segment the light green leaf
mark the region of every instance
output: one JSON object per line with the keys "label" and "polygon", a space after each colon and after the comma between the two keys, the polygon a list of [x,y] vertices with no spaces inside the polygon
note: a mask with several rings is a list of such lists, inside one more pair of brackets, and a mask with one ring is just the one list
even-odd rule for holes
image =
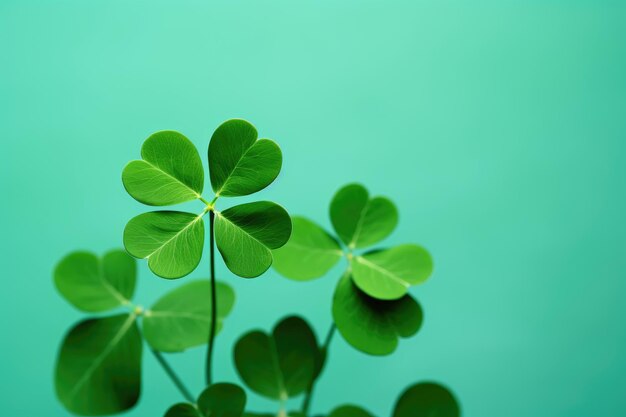
{"label": "light green leaf", "polygon": [[334,266],[343,255],[341,248],[336,240],[323,229],[314,223],[302,217],[292,217],[292,232],[287,244],[272,252],[274,268],[281,274],[288,278],[301,281],[317,278],[323,275]]}
{"label": "light green leaf", "polygon": [[165,417],[203,417],[198,410],[193,404],[185,403],[178,403],[169,408],[164,416]]}
{"label": "light green leaf", "polygon": [[253,331],[240,338],[235,347],[234,354],[235,364],[240,376],[249,388],[261,395],[274,399],[286,399],[297,395],[305,390],[309,385],[314,375],[320,354],[315,336],[307,323],[299,317],[288,317],[277,324],[273,331],[272,336],[260,331]]}
{"label": "light green leaf", "polygon": [[280,171],[282,163],[282,154],[277,144],[268,139],[257,140],[257,132],[253,125],[242,119],[233,119],[225,122],[216,129],[210,141],[208,152],[210,176],[213,189],[217,196],[241,196],[251,194],[264,188],[274,181]]}
{"label": "light green leaf", "polygon": [[429,382],[422,382],[414,385],[405,390],[396,403],[393,417],[459,417],[461,413],[459,405],[451,392],[444,387],[438,384]]}
{"label": "light green leaf", "polygon": [[85,320],[76,325],[65,337],[57,360],[55,378],[56,393],[62,404],[74,414],[93,416],[117,413],[130,409],[136,404],[140,393],[140,374],[142,345],[134,314],[127,315],[123,314],[111,317]]}
{"label": "light green leaf", "polygon": [[360,248],[369,246],[380,241],[389,235],[396,227],[398,220],[398,213],[396,207],[389,199],[382,197],[369,198],[368,191],[362,186],[358,184],[349,184],[338,191],[331,201],[330,212],[331,221],[335,230],[343,242],[350,248]]}
{"label": "light green leaf", "polygon": [[145,213],[135,217],[128,222],[124,231],[124,244],[128,252],[134,257],[148,260],[148,265],[152,272],[163,278],[172,279],[183,277],[193,271],[199,263],[201,258],[204,240],[204,226],[201,215],[172,211],[160,211]]}
{"label": "light green leaf", "polygon": [[[153,349],[166,352],[182,351],[189,348],[207,343],[211,324],[211,283],[207,280],[200,280],[190,282],[171,291],[160,299],[144,314],[143,327],[144,337]],[[217,306],[217,315],[216,332],[221,331],[223,320],[230,312],[233,306],[235,298],[234,291],[227,284],[219,282],[216,284]]]}
{"label": "light green leaf", "polygon": [[390,301],[380,300],[370,297],[355,286],[347,272],[339,281],[333,299],[332,314],[338,330],[345,340],[355,348],[365,353],[373,355],[389,355],[397,348],[399,337],[406,338],[417,333],[422,324],[422,310],[418,303],[408,294],[399,299]]}
{"label": "light green leaf", "polygon": [[239,205],[228,209],[222,212],[216,212],[215,223],[215,236],[216,244],[228,268],[235,274],[241,277],[250,278],[257,277],[266,271],[272,263],[272,249],[277,249],[286,243],[291,233],[291,221],[289,215],[280,205],[267,201]]}
{"label": "light green leaf", "polygon": [[55,269],[54,274],[55,285],[59,291],[72,305],[81,310],[89,312],[102,312],[128,303],[134,292],[136,277],[136,267],[135,260],[122,250],[112,250],[104,255],[101,259],[89,252],[73,252],[62,259]]}
{"label": "light green leaf", "polygon": [[243,414],[246,402],[246,395],[242,388],[234,384],[228,383],[217,383],[210,386],[202,392],[198,400],[198,408],[205,417],[239,417]]}
{"label": "light green leaf", "polygon": [[406,294],[410,286],[422,283],[432,274],[433,264],[430,254],[423,248],[417,245],[406,244],[389,249],[370,252],[363,255],[353,257],[351,261],[353,280],[360,289],[372,297],[385,300],[397,299]]}
{"label": "light green leaf", "polygon": [[353,405],[343,405],[334,409],[327,417],[373,417],[373,415],[361,407]]}
{"label": "light green leaf", "polygon": [[127,164],[122,173],[122,179],[124,186],[129,194],[138,201],[148,205],[159,206],[176,204],[196,199],[201,196],[204,182],[204,173],[201,160],[197,150],[191,141],[181,134],[174,131],[162,131],[153,134],[142,144],[141,155],[144,160],[135,160]]}

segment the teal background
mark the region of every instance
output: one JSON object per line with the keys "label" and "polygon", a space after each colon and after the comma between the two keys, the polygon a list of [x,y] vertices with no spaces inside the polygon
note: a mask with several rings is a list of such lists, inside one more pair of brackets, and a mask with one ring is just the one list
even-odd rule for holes
{"label": "teal background", "polygon": [[[312,409],[319,414],[345,402],[360,403],[380,417],[389,416],[396,397],[408,384],[425,379],[444,382],[459,396],[465,416],[616,416],[626,407],[626,331],[624,309],[626,254],[626,167],[626,3],[599,0],[445,1],[204,0],[200,1],[59,0],[53,1],[1,0],[0,5],[0,78],[2,271],[0,397],[3,415],[66,416],[54,397],[52,381],[56,350],[67,327],[84,316],[57,296],[50,277],[56,260],[78,248],[101,252],[120,245],[125,221],[145,209],[125,194],[119,177],[125,162],[138,157],[141,143],[154,130],[177,129],[192,139],[204,157],[212,130],[226,118],[242,117],[254,122],[262,135],[277,140],[285,153],[280,180],[254,198],[272,199],[329,227],[327,205],[336,188],[348,182],[361,181],[375,194],[390,196],[400,208],[400,227],[384,244],[419,242],[430,249],[436,260],[436,273],[428,283],[413,290],[425,310],[425,325],[417,337],[402,341],[395,355],[376,359],[352,350],[340,337],[333,341],[330,361],[317,390]],[[330,322],[330,300],[341,266],[324,278],[310,283],[291,282],[271,272],[256,281],[233,277],[219,261],[218,273],[237,290],[237,304],[217,342],[217,379],[237,382],[230,351],[239,334],[253,328],[269,329],[283,314],[296,313],[306,316],[322,336]],[[128,416],[158,416],[180,396],[147,351],[141,402]],[[179,283],[154,278],[142,262],[136,301],[148,305]],[[171,360],[195,391],[202,389],[202,349],[194,349]],[[251,394],[250,409],[274,411],[272,403]],[[192,277],[208,276],[207,257]]]}

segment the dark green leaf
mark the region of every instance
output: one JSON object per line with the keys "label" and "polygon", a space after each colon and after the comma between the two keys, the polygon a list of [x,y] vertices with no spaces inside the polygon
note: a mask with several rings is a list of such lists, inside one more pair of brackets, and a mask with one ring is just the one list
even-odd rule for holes
{"label": "dark green leaf", "polygon": [[163,131],[152,134],[144,143],[141,150],[142,160],[131,161],[124,169],[122,176],[123,183],[128,193],[138,201],[148,205],[160,206],[180,203],[200,198],[203,189],[204,175],[202,163],[196,148],[186,137],[176,131]]}
{"label": "dark green leaf", "polygon": [[426,382],[416,384],[406,389],[397,401],[393,417],[460,417],[460,408],[452,393],[442,386],[435,383]]}
{"label": "dark green leaf", "polygon": [[236,275],[247,278],[257,277],[266,271],[272,263],[272,249],[277,249],[286,243],[291,233],[291,220],[287,213],[280,205],[267,201],[239,205],[228,209],[222,212],[216,212],[215,223],[215,237],[217,246],[228,268]]}
{"label": "dark green leaf", "polygon": [[[207,343],[211,324],[211,283],[207,280],[191,281],[171,291],[160,299],[144,314],[143,327],[144,337],[151,347],[157,350],[167,352],[181,351],[189,348]],[[216,332],[221,330],[224,318],[230,313],[235,299],[234,291],[227,284],[218,282],[216,288],[218,302]]]}
{"label": "dark green leaf", "polygon": [[304,320],[298,317],[288,317],[277,324],[271,336],[261,331],[253,331],[243,336],[236,344],[234,354],[235,363],[239,374],[248,387],[259,394],[271,398],[284,400],[303,392],[309,385],[315,372],[319,354],[316,338],[309,326]]}
{"label": "dark green leaf", "polygon": [[378,242],[388,236],[396,227],[398,220],[398,214],[395,205],[385,197],[375,197],[370,200],[368,192],[364,187],[358,184],[350,184],[340,189],[331,200],[330,215],[333,226],[343,242],[351,249],[366,247]]}
{"label": "dark green leaf", "polygon": [[352,405],[343,405],[336,408],[330,413],[328,417],[374,417],[369,412],[362,408],[358,406]]}
{"label": "dark green leaf", "polygon": [[238,119],[233,119],[225,122],[217,128],[211,139],[208,152],[210,176],[213,189],[217,196],[241,196],[251,194],[268,186],[277,176],[280,171],[282,162],[282,155],[279,147],[272,141],[268,139],[257,140],[257,132],[253,125],[244,120]]}
{"label": "dark green leaf", "polygon": [[185,403],[176,404],[168,409],[164,417],[203,417],[198,410],[193,404]]}
{"label": "dark green leaf", "polygon": [[314,223],[302,217],[292,217],[292,232],[287,244],[272,252],[274,261],[273,266],[278,272],[288,278],[304,281],[320,277],[336,264],[343,255],[341,248],[336,240],[323,229]]}
{"label": "dark green leaf", "polygon": [[136,404],[140,393],[140,373],[142,345],[134,314],[84,320],[70,330],[64,340],[57,361],[55,379],[56,393],[62,404],[70,411],[76,414],[93,416],[117,413],[130,409]]}
{"label": "dark green leaf", "polygon": [[373,355],[388,355],[396,349],[399,337],[407,338],[418,332],[422,322],[422,311],[418,303],[408,294],[399,299],[390,301],[380,300],[370,297],[355,286],[347,272],[340,280],[334,294],[332,311],[334,320],[338,330],[347,342],[357,349],[365,353]]}
{"label": "dark green leaf", "polygon": [[216,383],[207,388],[200,396],[198,400],[198,408],[205,417],[239,417],[243,414],[246,402],[246,395],[242,388],[234,384],[228,383]]}
{"label": "dark green leaf", "polygon": [[363,291],[373,297],[385,300],[398,299],[406,294],[410,286],[422,283],[431,275],[433,268],[433,263],[429,253],[422,247],[410,244],[406,244],[389,249],[370,252],[363,255],[352,257],[351,265],[354,282]]}
{"label": "dark green leaf", "polygon": [[136,258],[147,259],[149,268],[157,275],[164,278],[173,279],[182,277],[193,271],[199,263],[201,258],[204,240],[204,224],[202,220],[202,215],[171,211],[158,211],[145,213],[135,217],[128,222],[124,231],[124,244],[128,252]]}
{"label": "dark green leaf", "polygon": [[56,268],[54,274],[55,285],[61,294],[73,305],[77,308],[89,312],[99,312],[108,310],[119,306],[128,304],[134,292],[136,277],[136,267],[135,260],[122,250],[112,250],[104,255],[101,259],[89,252],[74,252],[63,258]]}

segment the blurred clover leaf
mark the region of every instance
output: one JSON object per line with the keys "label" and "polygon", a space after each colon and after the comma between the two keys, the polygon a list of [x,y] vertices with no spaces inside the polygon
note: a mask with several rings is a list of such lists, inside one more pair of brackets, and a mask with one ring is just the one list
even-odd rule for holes
{"label": "blurred clover leaf", "polygon": [[[406,389],[400,396],[397,401],[393,412],[392,417],[460,417],[460,408],[457,401],[449,390],[440,384],[429,382],[421,382],[413,385]],[[350,404],[336,407],[327,417],[374,417],[371,413],[358,406]]]}
{"label": "blurred clover leaf", "polygon": [[408,294],[397,300],[380,300],[369,296],[358,289],[350,278],[350,275],[346,273],[340,280],[336,288],[333,300],[332,311],[335,324],[346,341],[358,350],[373,355],[388,355],[395,351],[399,338],[407,338],[416,334],[421,327],[423,315],[420,305]]}
{"label": "blurred clover leaf", "polygon": [[398,338],[413,336],[421,327],[422,313],[418,303],[408,294],[409,287],[425,282],[433,271],[432,258],[423,247],[412,244],[405,244],[387,249],[377,249],[355,254],[356,249],[365,248],[379,242],[391,234],[398,222],[398,213],[394,204],[385,197],[370,197],[364,186],[357,184],[350,184],[341,188],[332,199],[330,206],[330,219],[338,238],[334,237],[312,221],[299,217],[294,217],[292,234],[287,244],[273,252],[275,269],[288,278],[303,281],[317,278],[324,275],[344,256],[348,261],[348,268],[342,279],[338,283],[333,300],[333,318],[340,333],[354,347],[366,353],[376,355],[388,355],[396,349]]}
{"label": "blurred clover leaf", "polygon": [[396,403],[394,412],[392,417],[459,417],[461,413],[460,408],[457,401],[451,392],[445,387],[439,384],[431,382],[423,382],[414,385],[406,389],[401,395]]}
{"label": "blurred clover leaf", "polygon": [[272,265],[272,250],[281,247],[288,239],[291,232],[291,222],[286,210],[272,202],[260,202],[237,205],[222,212],[215,210],[215,203],[220,196],[232,197],[248,195],[267,187],[278,176],[282,163],[282,155],[279,147],[269,139],[257,140],[258,134],[253,125],[244,120],[233,119],[225,122],[216,129],[209,143],[208,154],[210,179],[215,195],[211,202],[203,198],[204,174],[199,153],[191,141],[178,132],[164,131],[153,134],[144,143],[141,150],[141,160],[130,161],[123,170],[122,178],[126,191],[139,202],[153,206],[167,206],[194,200],[202,201],[204,208],[199,214],[166,210],[140,214],[129,221],[124,232],[124,244],[129,253],[137,258],[146,259],[152,272],[163,278],[174,279],[187,275],[198,266],[203,252],[205,232],[203,216],[210,212],[211,235],[215,223],[215,238],[217,246],[228,268],[236,275],[248,278],[258,277]]}
{"label": "blurred clover leaf", "polygon": [[315,335],[306,321],[296,316],[291,316],[280,321],[274,328],[271,334],[260,331],[253,331],[246,334],[237,341],[234,350],[234,359],[237,370],[241,378],[250,389],[263,396],[283,402],[290,398],[298,395],[308,389],[319,370],[322,358]]}
{"label": "blurred clover leaf", "polygon": [[179,403],[169,408],[165,414],[165,417],[240,417],[243,415],[246,402],[246,395],[242,388],[234,384],[228,383],[214,383],[203,391],[198,398],[196,403]]}
{"label": "blurred clover leaf", "polygon": [[[171,291],[156,302],[150,309],[145,311],[143,317],[143,330],[145,339],[154,349],[164,352],[176,352],[207,343],[211,321],[211,285],[209,280],[197,280],[185,284]],[[216,286],[217,298],[217,334],[221,329],[224,318],[230,313],[235,301],[235,294],[231,287],[219,281]]]}
{"label": "blurred clover leaf", "polygon": [[[155,353],[159,351],[181,351],[207,342],[211,320],[211,286],[208,280],[192,281],[166,294],[151,309],[145,310],[132,302],[136,279],[136,261],[123,250],[111,250],[101,258],[91,253],[82,251],[69,254],[60,261],[54,271],[54,282],[59,291],[68,302],[82,311],[102,313],[120,307],[127,307],[129,312],[110,316],[90,318],[77,323],[65,336],[58,355],[55,374],[55,385],[58,398],[69,411],[79,415],[104,415],[122,412],[133,407],[139,398],[141,381],[142,334],[138,325],[139,318],[143,319],[143,336]],[[234,292],[229,286],[219,282],[216,288],[220,295],[217,307],[217,330],[234,305]]]}

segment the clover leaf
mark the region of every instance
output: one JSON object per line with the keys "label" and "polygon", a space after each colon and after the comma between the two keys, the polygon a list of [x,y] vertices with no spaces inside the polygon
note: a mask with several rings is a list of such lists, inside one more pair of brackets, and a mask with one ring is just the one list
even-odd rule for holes
{"label": "clover leaf", "polygon": [[330,270],[341,258],[344,254],[339,244],[335,238],[313,222],[301,217],[293,216],[292,221],[293,229],[288,243],[273,252],[275,270],[283,275],[296,280],[304,281],[320,277]]}
{"label": "clover leaf", "polygon": [[71,412],[82,415],[102,415],[120,412],[133,407],[139,398],[140,389],[142,344],[134,313],[102,318],[88,319],[81,322],[72,328],[63,341],[58,357],[55,375],[56,393],[62,404]]}
{"label": "clover leaf", "polygon": [[[193,281],[173,290],[157,301],[151,309],[145,310],[131,302],[136,282],[136,260],[122,250],[111,250],[100,258],[89,252],[74,252],[64,257],[55,268],[54,281],[60,293],[75,307],[88,312],[103,312],[124,306],[128,308],[130,312],[104,317],[90,318],[80,322],[71,329],[63,340],[56,363],[55,386],[58,398],[69,411],[81,415],[102,415],[122,412],[134,406],[139,398],[141,377],[142,336],[155,351],[179,351],[207,342],[211,320],[211,285],[209,280]],[[223,320],[231,310],[234,302],[234,291],[225,283],[217,283],[216,290],[219,294],[217,305],[217,331],[221,328]],[[141,318],[143,326],[143,336],[138,325]]]}
{"label": "clover leaf", "polygon": [[136,277],[136,267],[134,259],[121,250],[114,250],[107,253],[101,258],[89,252],[75,252],[68,255],[61,260],[54,271],[54,282],[59,292],[75,307],[86,312],[102,312],[119,306],[128,304],[134,292]]}
{"label": "clover leaf", "polygon": [[147,259],[149,268],[157,275],[164,278],[173,279],[182,277],[193,271],[200,262],[204,241],[204,224],[201,220],[203,214],[195,215],[190,213],[170,211],[161,211],[145,213],[135,217],[129,221],[124,231],[124,243],[127,250],[130,254],[138,258]]}
{"label": "clover leaf", "polygon": [[[412,385],[401,394],[396,403],[392,417],[460,417],[460,409],[458,404],[451,392],[441,385],[430,382],[423,382]],[[334,409],[327,417],[373,417],[371,413],[360,407],[355,405],[342,405]]]}
{"label": "clover leaf", "polygon": [[271,184],[280,172],[282,161],[282,155],[280,149],[276,143],[268,139],[257,140],[258,135],[254,126],[244,120],[238,119],[233,119],[218,127],[211,138],[208,153],[211,183],[214,193],[219,196],[243,196],[257,192]]}
{"label": "clover leaf", "polygon": [[[357,249],[366,247],[387,237],[397,225],[398,214],[394,204],[385,197],[370,197],[368,191],[360,184],[348,184],[340,189],[333,198],[330,205],[330,218],[338,239],[313,222],[301,217],[292,217],[293,228],[291,236],[286,244],[273,252],[275,269],[288,278],[302,281],[317,278],[326,274],[344,256],[348,262],[348,269],[338,283],[333,300],[333,316],[339,332],[354,347],[368,354],[385,355],[394,351],[400,337],[410,337],[420,329],[422,313],[418,303],[408,294],[409,287],[425,282],[434,269],[432,259],[424,247],[412,244],[405,244],[387,249],[370,250],[363,253],[355,253]],[[341,247],[339,240],[346,246]]]}
{"label": "clover leaf", "polygon": [[390,249],[371,251],[359,256],[353,256],[350,261],[354,281],[359,288],[370,296],[380,299],[387,300],[398,299],[406,294],[410,286],[424,282],[430,275],[433,269],[431,257],[425,249],[417,245],[405,244]]}
{"label": "clover leaf", "polygon": [[409,338],[418,332],[422,324],[423,314],[420,305],[408,294],[397,300],[381,300],[371,297],[362,291],[356,286],[347,272],[340,280],[336,288],[333,299],[332,312],[334,321],[340,333],[347,342],[357,349],[365,353],[373,355],[389,355],[397,348],[399,338]]}
{"label": "clover leaf", "polygon": [[374,417],[373,415],[364,409],[358,406],[349,404],[350,405],[344,405],[334,408],[328,416],[329,417]]}
{"label": "clover leaf", "polygon": [[[228,268],[238,276],[247,278],[259,276],[269,268],[273,261],[271,249],[277,249],[286,243],[291,233],[291,219],[285,210],[277,204],[267,201],[237,205],[217,214],[215,222],[215,235],[218,248]],[[247,256],[241,256],[242,249]]]}
{"label": "clover leaf", "polygon": [[460,417],[460,408],[457,401],[451,392],[446,388],[436,383],[428,382],[423,382],[414,385],[406,389],[401,395],[396,403],[394,412],[392,417]]}
{"label": "clover leaf", "polygon": [[396,207],[389,199],[382,197],[377,197],[370,199],[367,190],[361,184],[350,184],[341,188],[332,199],[330,207],[330,216],[334,229],[345,244],[351,249],[366,247],[376,243],[388,236],[396,227],[398,220],[398,215]]}
{"label": "clover leaf", "polygon": [[[207,343],[211,321],[211,285],[209,280],[199,280],[190,282],[171,291],[161,298],[149,309],[143,313],[143,325],[144,337],[153,349],[164,352],[176,352]],[[221,330],[223,320],[230,312],[233,306],[235,298],[234,291],[225,283],[217,282],[216,288],[217,294],[217,311],[216,334]]]}
{"label": "clover leaf", "polygon": [[292,316],[284,319],[275,326],[271,335],[261,331],[253,331],[246,334],[237,341],[234,350],[235,365],[240,376],[248,387],[259,394],[269,398],[282,401],[299,394],[309,387],[318,370],[320,361],[320,354],[315,335],[306,321],[296,316]]}
{"label": "clover leaf", "polygon": [[258,191],[269,185],[279,173],[282,163],[282,155],[277,145],[269,139],[257,140],[257,131],[249,122],[234,118],[219,126],[212,136],[208,149],[209,173],[215,196],[210,203],[202,197],[204,178],[201,159],[192,142],[180,133],[171,131],[157,132],[144,141],[141,152],[142,160],[132,161],[124,168],[122,177],[125,188],[132,197],[147,205],[171,205],[193,200],[200,200],[205,207],[199,214],[176,211],[159,211],[140,214],[129,221],[124,232],[124,244],[128,252],[136,258],[147,260],[149,268],[158,276],[168,279],[176,279],[187,275],[197,267],[202,257],[205,235],[203,217],[210,212],[210,234],[215,229],[215,241],[227,266],[236,275],[248,278],[259,276],[268,269],[272,262],[271,250],[279,248],[287,241],[291,232],[291,223],[286,211],[276,204],[269,202],[250,203],[232,207],[220,213],[214,205],[220,196],[244,196]]}
{"label": "clover leaf", "polygon": [[145,141],[141,149],[142,160],[135,160],[127,164],[122,173],[122,179],[124,186],[129,194],[138,201],[148,205],[161,206],[176,204],[196,199],[201,196],[204,183],[204,173],[200,157],[193,143],[180,133],[173,131],[162,131],[153,134]]}
{"label": "clover leaf", "polygon": [[198,398],[197,404],[183,403],[176,404],[167,410],[165,417],[242,417],[246,402],[246,394],[239,386],[229,383],[217,383],[210,386],[203,391]]}

